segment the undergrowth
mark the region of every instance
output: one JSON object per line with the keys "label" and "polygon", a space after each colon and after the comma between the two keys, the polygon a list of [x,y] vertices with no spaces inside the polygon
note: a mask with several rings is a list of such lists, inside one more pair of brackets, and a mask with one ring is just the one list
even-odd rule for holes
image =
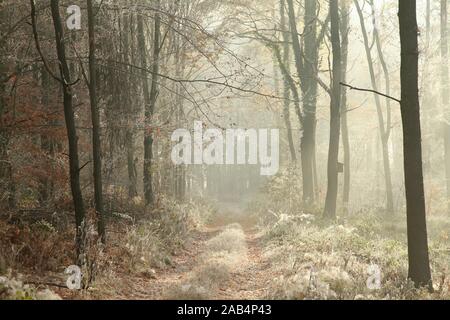
{"label": "undergrowth", "polygon": [[269,196],[255,205],[256,211],[261,218],[261,224],[265,232],[264,240],[266,244],[265,256],[271,263],[273,273],[279,275],[272,281],[266,298],[274,299],[450,299],[450,282],[449,275],[450,263],[449,218],[433,215],[428,217],[430,255],[434,289],[433,294],[424,289],[418,290],[407,280],[408,264],[406,237],[406,218],[403,213],[387,216],[376,209],[363,211],[357,214],[339,217],[337,221],[331,222],[322,219],[319,208],[315,208],[305,211],[291,203],[301,203],[300,181],[291,169],[284,171],[269,183],[266,191]]}
{"label": "undergrowth", "polygon": [[[58,288],[64,287],[67,277],[64,272],[67,267],[74,264],[75,259],[74,236],[73,224],[65,225],[56,224],[54,219],[44,219],[34,222],[20,218],[18,213],[12,213],[8,216],[2,216],[0,220],[0,274],[2,282],[0,299],[15,298],[34,299],[39,291],[36,287],[45,287],[47,282],[58,284],[56,291],[68,297],[84,298],[85,294],[95,294],[101,297],[103,288],[109,296],[122,289],[117,277],[123,275],[147,278],[153,277],[156,270],[172,266],[172,256],[182,249],[190,237],[191,232],[204,223],[212,213],[212,209],[206,202],[195,200],[182,204],[167,198],[161,198],[157,207],[149,211],[136,202],[130,203],[130,214],[122,208],[125,213],[113,212],[107,219],[108,238],[106,247],[100,244],[98,235],[95,230],[95,214],[88,223],[86,241],[86,257],[87,265],[82,267],[84,290],[74,292]],[[61,212],[60,216],[69,215],[64,220],[70,219],[70,213]]]}

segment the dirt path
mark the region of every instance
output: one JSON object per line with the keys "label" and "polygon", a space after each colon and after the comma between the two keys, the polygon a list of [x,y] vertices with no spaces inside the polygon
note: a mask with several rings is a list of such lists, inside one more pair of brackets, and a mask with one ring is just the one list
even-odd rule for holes
{"label": "dirt path", "polygon": [[195,231],[186,247],[175,254],[172,259],[172,267],[157,270],[139,275],[134,275],[123,273],[110,275],[120,281],[111,282],[111,279],[102,285],[102,291],[93,290],[84,295],[78,295],[76,291],[64,290],[58,290],[58,294],[65,299],[103,299],[126,300],[130,299],[137,300],[162,300],[168,298],[167,293],[170,288],[184,283],[188,283],[193,271],[199,266],[200,258],[205,251],[207,242],[224,232],[230,224],[235,223],[241,225],[244,232],[247,258],[233,265],[230,270],[229,280],[217,284],[217,290],[211,291],[211,299],[220,300],[253,300],[265,298],[270,281],[274,277],[270,270],[270,262],[263,257],[263,244],[260,233],[253,222],[246,219],[240,219],[226,218],[222,215],[219,219],[215,219],[214,223],[200,230]]}
{"label": "dirt path", "polygon": [[217,228],[205,228],[202,230],[196,231],[193,235],[191,240],[186,249],[179,252],[179,254],[175,255],[173,259],[173,268],[171,269],[160,271],[149,285],[152,288],[146,292],[146,299],[166,299],[165,294],[170,287],[178,283],[184,282],[188,279],[191,272],[195,267],[197,263],[197,259],[203,252],[206,241],[207,241],[217,235],[221,230]]}
{"label": "dirt path", "polygon": [[236,269],[232,271],[231,280],[220,289],[216,297],[217,299],[228,300],[251,300],[264,299],[267,293],[267,288],[272,277],[269,273],[270,263],[264,259],[262,252],[261,234],[255,229],[248,229],[244,228],[246,239],[248,254],[247,262],[241,266],[236,266]]}
{"label": "dirt path", "polygon": [[164,293],[172,286],[182,283],[189,282],[189,278],[205,248],[207,241],[213,238],[225,230],[228,225],[235,223],[241,225],[245,235],[245,240],[247,252],[247,258],[244,263],[233,266],[230,272],[230,280],[223,283],[218,284],[218,290],[211,296],[215,299],[228,300],[253,300],[265,298],[270,281],[274,277],[270,272],[270,262],[264,259],[261,234],[255,226],[256,222],[237,211],[233,207],[233,211],[220,214],[213,222],[202,230],[195,233],[191,242],[186,248],[173,258],[173,268],[168,270],[162,271],[145,286],[149,289],[142,293],[149,299],[165,299]]}

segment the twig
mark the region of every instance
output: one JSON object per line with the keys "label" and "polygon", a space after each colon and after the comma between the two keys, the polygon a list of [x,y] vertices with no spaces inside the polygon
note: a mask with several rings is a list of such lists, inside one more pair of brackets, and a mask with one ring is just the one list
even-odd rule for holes
{"label": "twig", "polygon": [[351,89],[349,90],[353,90],[365,92],[370,92],[384,97],[390,99],[399,103],[402,101],[396,98],[382,93],[371,89],[367,89],[355,87],[344,83],[342,82],[340,82],[341,85],[347,87]]}
{"label": "twig", "polygon": [[24,283],[39,286],[49,286],[61,288],[66,289],[68,289],[66,285],[59,284],[55,283],[47,282],[29,281],[27,281]]}
{"label": "twig", "polygon": [[45,68],[52,78],[66,86],[72,86],[76,85],[79,81],[81,79],[78,79],[72,82],[67,82],[67,79],[64,79],[63,75],[61,73],[61,78],[56,75],[52,70],[48,62],[43,53],[40,45],[38,33],[37,24],[36,6],[34,2],[34,0],[30,0],[31,12],[31,24],[32,28],[33,36],[35,43],[36,49],[43,63]]}
{"label": "twig", "polygon": [[78,171],[81,172],[87,165],[91,163],[91,161],[86,162],[83,166],[80,167]]}
{"label": "twig", "polygon": [[45,68],[52,78],[53,78],[59,82],[62,82],[62,78],[61,80],[52,70],[49,65],[47,60],[44,55],[41,49],[38,34],[37,26],[36,7],[34,1],[35,0],[30,0],[31,12],[31,22],[34,39],[36,48],[43,63]]}

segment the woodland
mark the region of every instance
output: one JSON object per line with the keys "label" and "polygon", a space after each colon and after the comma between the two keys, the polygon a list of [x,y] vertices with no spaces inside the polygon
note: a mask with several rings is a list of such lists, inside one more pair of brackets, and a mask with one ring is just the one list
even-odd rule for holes
{"label": "woodland", "polygon": [[0,0],[0,300],[435,300],[450,300],[450,75],[449,0]]}

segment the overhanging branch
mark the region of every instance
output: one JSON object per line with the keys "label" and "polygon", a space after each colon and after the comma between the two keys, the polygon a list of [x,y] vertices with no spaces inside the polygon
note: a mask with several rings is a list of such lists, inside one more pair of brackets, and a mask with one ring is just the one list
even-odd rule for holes
{"label": "overhanging branch", "polygon": [[340,83],[341,85],[347,87],[351,89],[349,90],[353,90],[365,92],[370,92],[384,97],[392,100],[395,101],[400,104],[401,102],[402,101],[396,98],[385,94],[377,91],[376,90],[361,88],[355,87],[345,83],[341,82]]}

